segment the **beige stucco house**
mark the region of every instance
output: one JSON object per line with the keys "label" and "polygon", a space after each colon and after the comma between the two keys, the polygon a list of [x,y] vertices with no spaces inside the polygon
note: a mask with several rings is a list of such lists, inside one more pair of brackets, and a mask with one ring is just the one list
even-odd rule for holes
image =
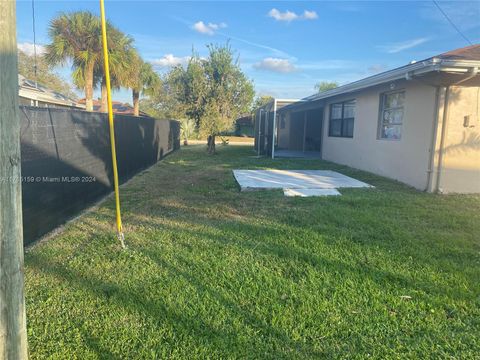
{"label": "beige stucco house", "polygon": [[[272,132],[263,135],[271,138],[274,146],[265,149],[265,153],[272,156],[302,156],[317,157],[395,179],[424,191],[446,193],[480,193],[480,44],[452,51],[363,79],[337,88],[314,95],[279,109],[272,116]],[[256,132],[256,145],[261,142],[261,134]]]}

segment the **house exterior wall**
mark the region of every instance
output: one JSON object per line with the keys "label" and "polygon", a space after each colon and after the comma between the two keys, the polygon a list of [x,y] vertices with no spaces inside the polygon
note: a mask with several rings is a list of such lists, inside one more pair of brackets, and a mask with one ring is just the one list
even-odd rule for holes
{"label": "house exterior wall", "polygon": [[276,126],[278,126],[277,147],[280,149],[287,149],[289,145],[289,141],[290,131],[289,133],[291,119],[291,115],[290,113],[282,114],[283,118],[279,120],[285,125],[283,127],[281,123],[280,123]]}
{"label": "house exterior wall", "polygon": [[[437,131],[434,163],[437,170],[441,160],[441,174],[436,171],[433,174],[432,189],[444,193],[480,193],[480,130],[479,105],[480,87],[461,87],[451,87],[448,104],[446,122],[443,120],[445,95],[443,90],[439,103],[439,118]],[[442,128],[445,124],[444,140],[442,145]],[[465,123],[464,116],[469,116],[469,122]],[[443,150],[442,160],[440,158],[441,146]]]}
{"label": "house exterior wall", "polygon": [[[380,106],[381,94],[392,90],[390,84],[374,87],[355,93],[335,97],[327,100],[324,110],[324,131],[322,155],[323,159],[331,161],[374,173],[400,181],[423,191],[427,188],[431,141],[432,137],[435,112],[435,88],[415,81],[396,81],[394,90],[405,90],[405,101],[401,140],[385,140],[378,137]],[[356,103],[353,138],[329,137],[329,118],[330,104],[355,99]]]}

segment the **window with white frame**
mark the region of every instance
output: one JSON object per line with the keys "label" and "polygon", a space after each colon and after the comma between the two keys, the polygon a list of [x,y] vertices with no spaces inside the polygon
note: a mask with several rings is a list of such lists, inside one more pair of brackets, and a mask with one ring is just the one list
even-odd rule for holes
{"label": "window with white frame", "polygon": [[396,140],[401,139],[404,114],[405,91],[398,91],[381,94],[381,105],[379,129],[379,139]]}
{"label": "window with white frame", "polygon": [[329,132],[329,137],[347,137],[352,138],[353,136],[354,121],[355,115],[355,100],[351,100],[343,102],[331,104],[330,107]]}

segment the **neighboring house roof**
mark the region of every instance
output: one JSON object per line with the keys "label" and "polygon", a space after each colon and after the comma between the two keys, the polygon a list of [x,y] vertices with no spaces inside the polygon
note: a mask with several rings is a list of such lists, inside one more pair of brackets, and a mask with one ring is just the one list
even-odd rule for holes
{"label": "neighboring house roof", "polygon": [[241,117],[236,120],[236,125],[241,126],[253,126],[253,117],[250,115],[245,116]]}
{"label": "neighboring house roof", "polygon": [[[347,93],[358,91],[369,87],[386,83],[402,79],[408,80],[429,74],[440,74],[445,75],[444,80],[445,84],[451,84],[458,80],[458,75],[466,75],[465,79],[469,79],[478,76],[480,67],[480,44],[474,45],[454,50],[416,62],[412,62],[404,66],[377,74],[333,89],[318,93],[302,99],[304,102],[311,102],[320,100]],[[293,104],[283,108],[283,110],[291,109],[300,105],[298,104]],[[432,82],[432,85],[441,85],[440,81],[436,83]]]}
{"label": "neighboring house roof", "polygon": [[[129,115],[133,115],[134,113],[134,108],[130,105],[127,103],[122,103],[118,101],[112,101],[112,108],[114,113],[118,114]],[[93,111],[97,111],[96,112],[100,111],[101,105],[101,101],[99,100],[93,100]],[[86,103],[86,99],[84,98],[78,101],[81,105]],[[149,116],[144,112],[140,111],[140,115],[145,116]]]}
{"label": "neighboring house roof", "polygon": [[467,60],[480,61],[480,44],[476,44],[462,48],[457,49],[447,52],[443,53],[435,57],[442,59],[457,60]]}
{"label": "neighboring house roof", "polygon": [[19,92],[19,96],[24,98],[42,102],[47,103],[58,105],[84,109],[84,106],[77,104],[76,100],[69,98],[69,97],[50,89],[39,83],[32,80],[28,79],[23,76],[19,74],[18,77]]}

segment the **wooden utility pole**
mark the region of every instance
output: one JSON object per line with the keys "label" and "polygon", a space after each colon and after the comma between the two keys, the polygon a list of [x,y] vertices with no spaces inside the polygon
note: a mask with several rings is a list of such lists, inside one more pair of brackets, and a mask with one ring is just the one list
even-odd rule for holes
{"label": "wooden utility pole", "polygon": [[20,137],[20,129],[18,99],[18,80],[16,30],[16,7],[15,0],[0,0],[0,360],[8,360],[27,359],[26,319],[24,293],[23,237],[22,222],[21,182]]}

